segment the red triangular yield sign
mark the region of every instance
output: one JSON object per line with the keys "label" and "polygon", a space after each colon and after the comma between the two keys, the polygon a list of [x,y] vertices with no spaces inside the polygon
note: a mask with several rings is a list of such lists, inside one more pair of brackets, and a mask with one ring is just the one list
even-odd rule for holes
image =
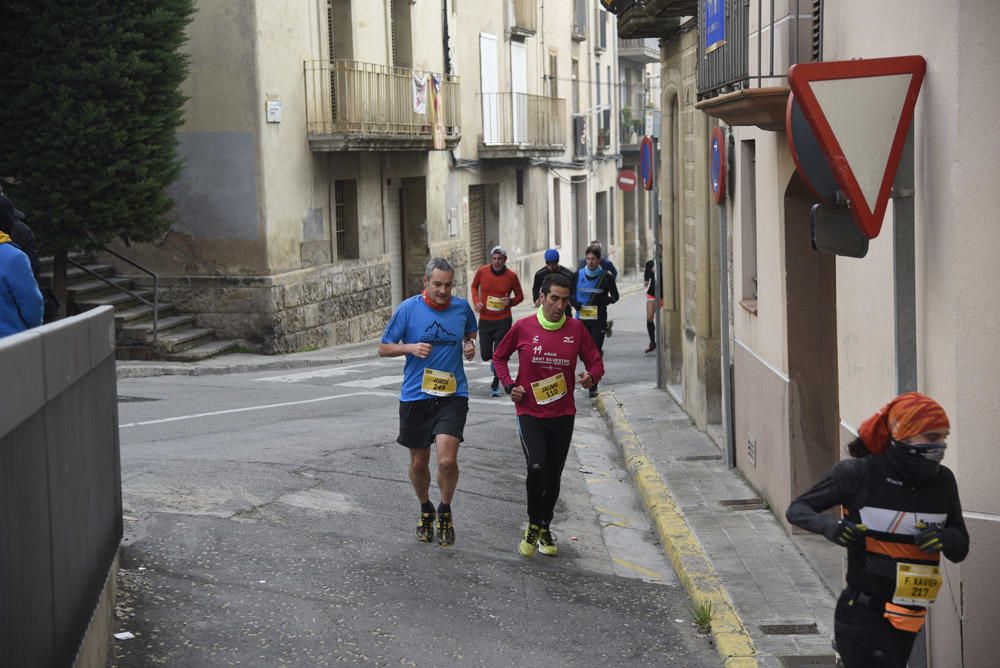
{"label": "red triangular yield sign", "polygon": [[849,198],[851,211],[859,227],[868,238],[875,238],[880,230],[900,157],[912,120],[914,109],[926,68],[926,61],[920,55],[889,58],[797,64],[790,68],[788,76],[791,89],[828,162],[837,182]]}

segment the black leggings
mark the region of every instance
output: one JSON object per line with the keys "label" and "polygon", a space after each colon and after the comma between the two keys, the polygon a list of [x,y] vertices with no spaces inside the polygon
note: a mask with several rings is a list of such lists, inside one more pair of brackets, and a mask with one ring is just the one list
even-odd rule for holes
{"label": "black leggings", "polygon": [[561,477],[569,449],[574,427],[575,415],[544,418],[522,415],[517,418],[518,431],[527,465],[527,478],[526,482],[528,518],[531,523],[547,527],[553,518],[554,508],[560,492]]}
{"label": "black leggings", "polygon": [[868,609],[857,605],[849,605],[850,598],[845,591],[839,598],[835,613],[835,637],[836,647],[845,668],[905,668],[917,634],[896,629],[884,618],[882,612]]}

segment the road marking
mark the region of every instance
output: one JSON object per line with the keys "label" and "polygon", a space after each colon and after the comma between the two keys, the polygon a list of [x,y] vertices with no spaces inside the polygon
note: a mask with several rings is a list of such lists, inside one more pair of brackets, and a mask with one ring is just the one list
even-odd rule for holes
{"label": "road marking", "polygon": [[369,391],[325,396],[311,399],[230,409],[208,412],[144,421],[122,424],[118,425],[120,429],[138,426],[142,426],[187,420],[191,419],[237,413],[263,410],[308,404],[358,396],[381,396],[397,398],[396,393],[384,392],[375,392]]}
{"label": "road marking", "polygon": [[660,573],[651,569],[629,562],[617,557],[613,557],[613,562],[623,567],[634,571],[650,579],[658,581],[664,581],[664,576]]}
{"label": "road marking", "polygon": [[401,383],[403,380],[399,374],[388,376],[379,376],[371,378],[358,379],[335,384],[340,387],[376,388],[388,385]]}
{"label": "road marking", "polygon": [[325,378],[342,376],[352,374],[359,373],[368,368],[389,366],[388,362],[376,361],[367,361],[362,363],[332,367],[316,369],[277,376],[261,378],[256,379],[257,381],[268,382],[281,382],[290,383],[299,382],[316,378]]}

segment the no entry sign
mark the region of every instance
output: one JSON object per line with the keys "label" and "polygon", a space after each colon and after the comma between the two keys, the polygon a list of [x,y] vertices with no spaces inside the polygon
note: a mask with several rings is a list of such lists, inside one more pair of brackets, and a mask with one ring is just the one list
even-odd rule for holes
{"label": "no entry sign", "polygon": [[624,169],[619,172],[617,183],[621,190],[627,192],[634,190],[636,186],[638,178],[634,170]]}

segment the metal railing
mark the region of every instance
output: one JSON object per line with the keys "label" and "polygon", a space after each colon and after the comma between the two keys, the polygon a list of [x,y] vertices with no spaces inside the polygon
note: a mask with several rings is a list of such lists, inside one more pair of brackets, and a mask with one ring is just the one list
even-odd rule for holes
{"label": "metal railing", "polygon": [[537,21],[536,17],[538,5],[537,0],[513,0],[513,11],[514,27],[524,30],[534,32],[537,30]]}
{"label": "metal railing", "polygon": [[482,143],[486,145],[516,145],[560,147],[565,145],[566,139],[564,121],[566,113],[565,99],[522,93],[481,93],[483,121]]}
{"label": "metal railing", "polygon": [[[705,3],[698,4],[698,93],[701,99],[740,89],[779,85],[787,81],[787,71],[791,65],[812,60],[814,50],[810,34],[822,13],[822,2],[817,0],[788,0],[788,15],[780,18],[775,17],[775,0],[723,0],[725,4],[724,18],[724,44],[706,46]],[[756,40],[756,46],[751,49],[750,40]]]}
{"label": "metal railing", "polygon": [[153,300],[151,301],[134,291],[124,287],[93,271],[87,267],[71,258],[67,258],[67,262],[111,287],[130,296],[153,309],[153,323],[152,332],[154,349],[159,351],[158,340],[159,291],[158,287],[159,283],[158,276],[155,272],[120,254],[105,246],[101,246],[100,250],[111,255],[150,276],[153,282]]}
{"label": "metal railing", "polygon": [[[307,127],[310,135],[352,134],[356,135],[430,137],[433,132],[435,103],[447,136],[457,135],[460,123],[459,104],[459,80],[455,75],[431,73],[410,69],[349,60],[309,61],[304,62]],[[425,82],[424,112],[415,111],[414,75]],[[435,78],[439,85],[439,93],[434,95]]]}

